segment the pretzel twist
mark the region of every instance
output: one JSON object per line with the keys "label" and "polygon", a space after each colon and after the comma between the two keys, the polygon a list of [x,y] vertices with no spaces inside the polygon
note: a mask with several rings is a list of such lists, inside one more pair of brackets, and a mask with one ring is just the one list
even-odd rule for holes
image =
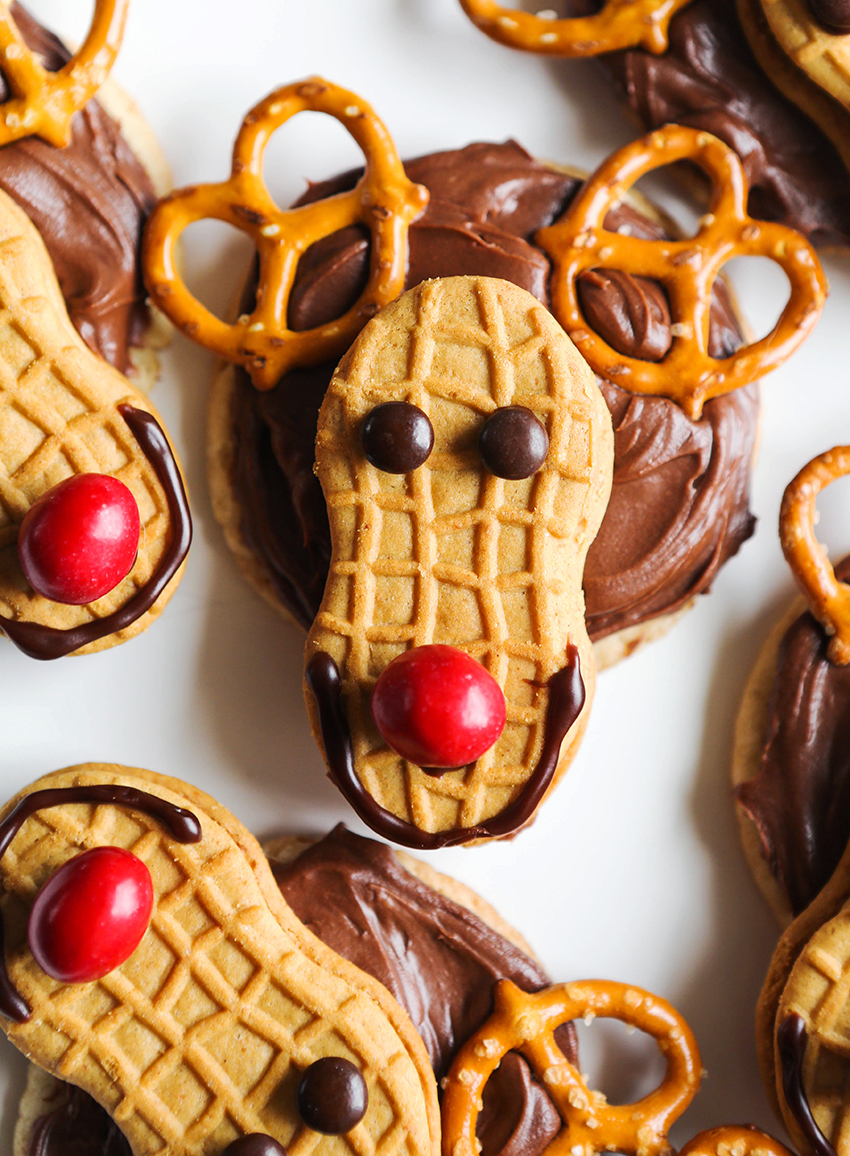
{"label": "pretzel twist", "polygon": [[[554,986],[536,994],[524,993],[509,980],[501,980],[494,989],[494,1014],[467,1042],[456,1057],[444,1086],[442,1108],[443,1156],[476,1156],[476,1123],[485,1084],[508,1051],[517,1050],[526,1057],[561,1115],[564,1125],[545,1151],[552,1156],[585,1156],[611,1149],[629,1156],[657,1156],[670,1150],[666,1131],[690,1103],[701,1081],[701,1064],[697,1045],[689,1026],[667,1002],[639,988],[608,981],[584,981]],[[658,1088],[634,1104],[608,1105],[603,1094],[589,1089],[579,1072],[566,1059],[554,1039],[555,1028],[571,1019],[596,1017],[616,1018],[653,1036],[666,1059],[666,1073]]]}
{"label": "pretzel twist", "polygon": [[780,540],[784,554],[813,614],[831,637],[828,652],[829,661],[837,665],[850,664],[850,586],[838,580],[824,548],[815,537],[816,501],[818,494],[833,481],[850,473],[850,445],[834,448],[820,455],[807,464],[787,486],[782,499],[779,523]]}
{"label": "pretzel twist", "polygon": [[71,121],[76,112],[84,106],[104,82],[111,69],[120,48],[130,0],[96,0],[92,21],[84,43],[60,70],[53,72],[44,68],[25,42],[10,12],[8,0],[0,0],[0,65],[13,96],[0,106],[0,145],[31,135],[38,135],[56,147],[63,147],[71,141]]}
{"label": "pretzel twist", "polygon": [[[709,133],[671,124],[614,153],[590,178],[559,222],[537,232],[536,239],[555,263],[550,284],[552,310],[597,374],[635,392],[667,396],[677,401],[691,418],[699,417],[705,401],[753,381],[781,364],[808,336],[818,320],[826,295],[826,279],[812,246],[800,234],[778,223],[753,220],[746,211],[748,187],[740,160],[728,146]],[[629,357],[613,349],[585,322],[578,299],[578,277],[583,271],[595,268],[615,269],[656,280],[664,286],[670,302],[673,338],[670,350],[659,363]],[[708,352],[712,287],[724,264],[736,256],[765,256],[781,266],[790,281],[790,297],[777,323],[765,338],[745,345],[727,358],[715,359]],[[694,238],[679,240],[647,240],[604,229],[605,217],[645,173],[682,159],[694,162],[708,174],[712,185],[710,209]]]}
{"label": "pretzel twist", "polygon": [[[427,205],[428,191],[408,180],[388,131],[370,107],[356,95],[317,77],[278,89],[247,114],[236,140],[230,179],[216,184],[205,184],[176,191],[160,202],[148,222],[142,250],[147,287],[159,306],[184,333],[227,360],[246,367],[257,389],[271,389],[287,370],[341,356],[370,316],[401,293],[406,272],[408,225]],[[366,157],[365,173],[353,190],[293,209],[280,210],[272,198],[262,176],[263,155],[273,133],[298,112],[309,110],[323,112],[343,123]],[[190,223],[208,218],[220,219],[251,236],[260,258],[256,309],[230,325],[219,319],[192,296],[177,272],[175,253],[178,238]],[[372,237],[370,277],[358,301],[340,318],[311,330],[295,331],[288,327],[287,310],[299,259],[312,243],[359,221],[368,227]]]}
{"label": "pretzel twist", "polygon": [[789,1149],[773,1137],[750,1125],[743,1126],[724,1126],[701,1132],[691,1140],[681,1150],[678,1156],[793,1156]]}
{"label": "pretzel twist", "polygon": [[496,41],[510,47],[538,53],[566,57],[587,57],[638,46],[654,54],[666,52],[669,43],[668,26],[673,15],[691,0],[607,0],[599,12],[589,16],[555,19],[548,19],[512,8],[505,8],[494,0],[460,0],[462,8],[479,29]]}

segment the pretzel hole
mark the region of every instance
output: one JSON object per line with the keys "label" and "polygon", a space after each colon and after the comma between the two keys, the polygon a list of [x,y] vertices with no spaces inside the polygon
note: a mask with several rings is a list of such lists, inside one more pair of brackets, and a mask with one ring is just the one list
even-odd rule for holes
{"label": "pretzel hole", "polygon": [[578,1034],[582,1073],[586,1074],[588,1086],[592,1089],[604,1093],[611,1105],[634,1103],[659,1086],[665,1074],[666,1063],[653,1037],[618,1020],[597,1018],[589,1025],[581,1020],[575,1021]]}
{"label": "pretzel hole", "polygon": [[[683,189],[687,189],[687,183],[684,179],[693,172],[702,174],[702,170],[687,161],[666,164],[645,174],[631,187],[630,192],[648,201],[648,214],[652,219],[654,237],[666,236],[681,239],[692,239],[699,232],[706,209]],[[634,235],[651,235],[646,233],[637,233]]]}
{"label": "pretzel hole", "polygon": [[[850,552],[850,523],[847,515],[849,490],[847,477],[839,477],[817,495],[815,515],[816,537],[823,545],[831,561],[838,571],[840,561]],[[827,444],[835,432],[834,425],[831,431],[825,430],[824,434],[818,441],[819,447]],[[844,582],[850,582],[850,566],[842,568],[842,575],[838,575]],[[803,456],[795,448],[795,453],[798,457]],[[817,452],[813,449],[812,456]]]}
{"label": "pretzel hole", "polygon": [[[95,8],[94,0],[64,0],[60,2],[45,0],[28,0],[25,14],[19,6],[12,12],[12,16],[24,40],[29,44],[28,29],[33,21],[37,21],[54,32],[68,48],[70,54],[71,49],[83,43],[91,25]],[[51,71],[56,71],[61,68],[65,61],[51,53],[51,58],[40,62]]]}
{"label": "pretzel hole", "polygon": [[[181,274],[187,287],[194,297],[217,317],[227,321],[231,321],[237,311],[244,311],[247,302],[241,300],[246,271],[251,269],[255,252],[253,242],[245,233],[226,223],[212,218],[191,222],[182,235],[182,259],[180,263]],[[250,290],[246,308],[252,309]]]}
{"label": "pretzel hole", "polygon": [[[343,188],[352,188],[359,174],[352,181],[347,170],[358,168],[362,171],[363,153],[343,125],[330,115],[306,110],[292,117],[274,132],[267,145],[263,158],[262,176],[269,191],[278,206],[282,208],[301,203],[305,193],[305,184],[308,191],[316,188],[314,174],[327,174],[329,179],[322,178],[318,184],[322,187],[335,184],[336,174],[343,174],[342,180],[351,180]],[[318,199],[342,188],[333,188],[310,199]]]}
{"label": "pretzel hole", "polygon": [[672,345],[671,317],[668,298],[664,287],[656,281],[628,274],[616,269],[597,268],[581,272],[577,285],[579,304],[587,324],[611,347],[625,356],[653,362],[661,361]]}
{"label": "pretzel hole", "polygon": [[790,297],[790,286],[787,275],[777,262],[763,256],[744,256],[734,258],[723,267],[722,272],[732,284],[734,296],[740,305],[742,314],[746,319],[750,330],[749,339],[754,342],[767,335],[775,326]]}

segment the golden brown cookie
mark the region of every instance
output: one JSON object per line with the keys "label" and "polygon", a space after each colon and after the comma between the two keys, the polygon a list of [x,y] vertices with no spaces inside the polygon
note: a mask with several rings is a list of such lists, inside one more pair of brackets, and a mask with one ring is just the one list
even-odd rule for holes
{"label": "golden brown cookie", "polygon": [[[334,556],[322,606],[306,643],[306,694],[311,725],[326,754],[331,776],[361,816],[381,835],[410,846],[431,847],[510,833],[529,821],[540,802],[565,771],[585,726],[595,682],[594,656],[586,633],[581,578],[584,558],[601,520],[610,490],[612,455],[610,417],[592,374],[553,318],[535,298],[507,282],[483,278],[450,278],[426,282],[389,305],[367,325],[339,366],[322,405],[317,442],[317,470],[329,508]],[[376,678],[400,660],[440,645],[481,660],[507,707],[507,722],[496,741],[455,771],[451,761],[432,762],[428,771],[386,745],[372,718]],[[407,433],[394,437],[392,461],[375,455],[363,440],[373,415],[389,403],[415,411],[432,430],[433,449],[423,458]],[[529,431],[538,426],[549,447],[534,462],[513,432],[487,451],[485,437],[515,407]],[[516,451],[522,460],[514,476],[498,458]]]}
{"label": "golden brown cookie", "polygon": [[[101,764],[89,764],[46,776],[13,800],[0,815],[10,838],[1,864],[8,982],[3,990],[4,1027],[13,1042],[40,1065],[89,1092],[111,1112],[137,1154],[179,1151],[189,1156],[218,1156],[238,1136],[258,1132],[273,1136],[291,1152],[320,1150],[329,1152],[394,1151],[435,1156],[439,1133],[434,1075],[421,1042],[405,1014],[381,985],[330,951],[305,929],[283,900],[259,845],[232,815],[196,788],[149,772]],[[154,895],[151,922],[135,952],[121,965],[96,981],[64,985],[41,970],[27,946],[27,920],[38,891],[62,866],[85,850],[109,846],[131,850],[150,871]],[[322,1057],[342,1057],[359,1070],[369,1095],[363,1120],[345,1131],[319,1137],[303,1121],[296,1103],[296,1083]],[[7,827],[14,807],[22,823],[16,831]]]}
{"label": "golden brown cookie", "polygon": [[[0,336],[0,477],[0,619],[0,628],[24,651],[42,658],[103,649],[140,633],[157,617],[177,586],[192,533],[179,467],[152,406],[130,381],[89,350],[70,323],[47,251],[28,217],[4,194],[0,194],[0,297],[4,310]],[[127,578],[106,595],[85,607],[56,602],[36,593],[23,576],[17,552],[18,528],[31,505],[65,478],[82,473],[110,474],[127,484],[138,506],[143,530],[137,559]]]}

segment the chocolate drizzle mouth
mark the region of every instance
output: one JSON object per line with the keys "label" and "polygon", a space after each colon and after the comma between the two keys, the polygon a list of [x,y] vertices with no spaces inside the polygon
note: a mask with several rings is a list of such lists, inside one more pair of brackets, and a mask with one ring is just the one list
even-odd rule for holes
{"label": "chocolate drizzle mouth", "polygon": [[380,806],[367,792],[355,771],[350,730],[343,710],[339,669],[329,654],[318,650],[306,664],[305,679],[317,705],[320,728],[330,777],[359,816],[382,837],[418,850],[432,850],[464,843],[474,839],[504,837],[519,829],[532,815],[549,787],[557,767],[561,744],[580,714],[585,702],[586,692],[580,669],[579,651],[571,642],[567,647],[567,665],[549,678],[549,693],[543,745],[537,765],[519,797],[499,814],[479,825],[436,832],[425,832]]}
{"label": "chocolate drizzle mouth", "polygon": [[815,1120],[804,1087],[802,1070],[807,1041],[807,1028],[802,1016],[794,1012],[784,1020],[777,1033],[777,1043],[781,1067],[782,1087],[786,1102],[806,1139],[817,1156],[837,1156],[835,1149],[824,1135]]}
{"label": "chocolate drizzle mouth", "polygon": [[34,622],[24,622],[0,617],[0,629],[14,645],[30,657],[41,660],[50,660],[59,658],[130,626],[151,608],[174,576],[185,558],[192,540],[192,521],[183,481],[171,448],[160,425],[150,413],[127,404],[121,404],[117,408],[151,465],[164,490],[173,527],[172,539],[159,567],[149,582],[116,611],[102,618],[64,630]]}
{"label": "chocolate drizzle mouth", "polygon": [[[201,823],[193,813],[147,792],[128,786],[104,784],[46,789],[24,796],[0,824],[0,859],[26,820],[40,810],[66,804],[116,805],[136,810],[153,818],[164,826],[172,838],[181,843],[197,843],[202,837]],[[4,921],[0,910],[0,1014],[18,1023],[28,1022],[32,1010],[11,982],[5,960],[5,934]]]}

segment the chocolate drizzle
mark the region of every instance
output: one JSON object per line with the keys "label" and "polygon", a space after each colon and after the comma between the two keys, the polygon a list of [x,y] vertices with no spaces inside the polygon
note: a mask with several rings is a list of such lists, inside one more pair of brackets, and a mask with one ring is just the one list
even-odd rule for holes
{"label": "chocolate drizzle", "polygon": [[63,630],[38,623],[0,618],[0,629],[14,645],[30,657],[41,660],[51,660],[61,657],[126,628],[143,616],[154,604],[174,576],[188,552],[192,537],[192,522],[183,481],[171,448],[161,426],[150,413],[127,404],[116,407],[150,462],[165,493],[173,528],[171,543],[151,580],[114,613],[81,625]]}
{"label": "chocolate drizzle", "polygon": [[[113,805],[136,810],[151,817],[165,827],[171,837],[181,843],[197,843],[202,837],[201,823],[192,812],[137,788],[115,784],[93,784],[74,787],[43,789],[24,796],[0,823],[0,859],[25,821],[41,809],[70,804]],[[4,922],[0,911],[0,1013],[17,1023],[24,1023],[30,1018],[31,1010],[11,983],[5,961],[4,940]]]}
{"label": "chocolate drizzle", "polygon": [[548,683],[549,695],[543,745],[537,765],[519,797],[499,814],[479,825],[436,832],[425,832],[380,806],[367,792],[355,771],[350,730],[343,709],[339,668],[329,654],[318,650],[305,665],[305,680],[315,699],[329,776],[364,822],[383,837],[419,850],[431,850],[456,845],[480,838],[501,838],[513,833],[529,820],[549,787],[556,770],[562,742],[581,713],[586,695],[577,647],[568,642],[566,666],[551,677]]}
{"label": "chocolate drizzle", "polygon": [[807,1041],[807,1029],[803,1017],[793,1012],[783,1022],[777,1031],[777,1045],[781,1067],[782,1089],[786,1102],[815,1156],[837,1156],[836,1152],[815,1121],[805,1090],[802,1070]]}

